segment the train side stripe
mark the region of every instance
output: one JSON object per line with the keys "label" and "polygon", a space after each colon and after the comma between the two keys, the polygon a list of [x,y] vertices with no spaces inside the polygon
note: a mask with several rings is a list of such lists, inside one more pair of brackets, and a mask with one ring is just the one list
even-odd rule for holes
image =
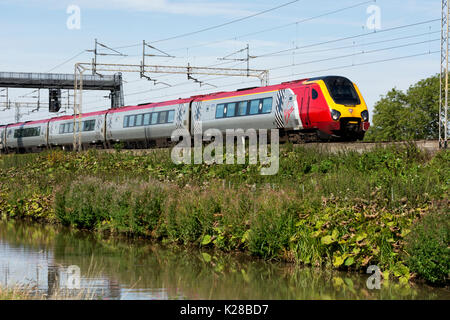
{"label": "train side stripe", "polygon": [[276,103],[275,118],[276,123],[278,128],[284,128],[284,124],[283,117],[282,113],[283,107],[282,105],[285,97],[285,91],[284,89],[278,91]]}

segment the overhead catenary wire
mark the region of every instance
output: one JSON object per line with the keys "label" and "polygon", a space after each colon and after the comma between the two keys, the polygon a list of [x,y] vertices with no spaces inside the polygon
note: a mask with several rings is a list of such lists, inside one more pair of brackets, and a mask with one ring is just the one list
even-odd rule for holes
{"label": "overhead catenary wire", "polygon": [[301,49],[313,47],[331,43],[336,43],[336,42],[348,40],[371,35],[376,35],[378,34],[410,27],[426,24],[434,22],[440,21],[440,19],[433,19],[416,23],[399,26],[389,28],[370,33],[366,33],[350,36],[324,41],[302,46],[296,46],[295,48],[291,48],[270,53],[260,55],[254,57],[257,58],[269,56],[272,56],[280,53],[289,52]]}
{"label": "overhead catenary wire", "polygon": [[[363,51],[346,55],[334,57],[320,59],[299,63],[286,65],[284,66],[269,68],[269,71],[277,70],[294,66],[304,65],[313,63],[317,63],[322,62],[339,59],[351,57],[353,56],[369,54],[377,52],[392,50],[405,47],[418,45],[427,43],[432,42],[439,41],[439,38],[434,40],[428,40],[419,42],[404,44],[396,46],[392,46],[387,48],[383,48],[371,50]],[[166,89],[167,88],[162,88],[158,89],[153,89],[126,94],[125,96],[129,96],[147,93],[149,92],[153,92]],[[190,84],[189,82],[183,82],[174,85],[171,87],[177,87]],[[209,81],[213,80],[217,80],[227,78],[225,77],[217,77],[212,79],[209,79]],[[276,78],[271,78],[274,79]]]}
{"label": "overhead catenary wire", "polygon": [[328,61],[346,58],[360,55],[367,54],[384,51],[390,50],[407,47],[423,44],[439,41],[441,40],[439,39],[432,39],[434,40],[429,40],[413,43],[406,44],[384,48],[364,51],[364,50],[359,52],[346,55],[320,59],[304,62],[300,63],[296,63],[282,66],[271,68],[270,67],[269,71],[281,69],[290,67],[295,66],[304,65],[308,64]]}
{"label": "overhead catenary wire", "polygon": [[[362,63],[352,64],[345,65],[327,68],[308,71],[293,74],[291,73],[271,78],[274,79],[281,79],[290,77],[295,76],[302,76],[302,78],[308,75],[328,71],[344,69],[367,65],[375,64],[394,61],[403,60],[423,56],[435,54],[441,51],[428,51],[421,53],[415,54],[377,60],[370,61]],[[235,82],[227,84],[220,86],[220,88],[225,88],[239,85],[245,83],[250,83],[258,80],[248,80],[243,82]],[[155,99],[159,99],[168,97],[175,96],[175,94],[169,94],[161,96],[153,97],[151,98]],[[184,92],[178,93],[176,95],[192,94],[193,92],[192,90]],[[193,93],[197,93],[209,90],[211,89],[200,89]]]}
{"label": "overhead catenary wire", "polygon": [[[277,56],[277,54],[292,51],[296,51],[300,49],[309,48],[326,44],[362,37],[381,33],[410,27],[430,23],[440,21],[439,19],[432,19],[411,24],[403,25],[394,27],[376,32],[360,34],[352,36],[335,39],[330,40],[322,42],[314,43],[309,45],[293,48],[288,49],[269,54],[265,54],[257,56],[253,56],[253,58],[259,58],[271,56]],[[353,8],[364,3],[367,3],[367,1],[351,6],[332,11],[328,13],[305,19],[300,21],[309,21],[315,18],[342,11],[346,9]],[[83,50],[76,55],[67,60],[51,69],[47,72],[50,72],[63,65],[73,60],[87,51]],[[142,45],[141,43],[136,45],[132,45],[119,47],[114,47],[114,49],[124,48]]]}
{"label": "overhead catenary wire", "polygon": [[[376,2],[376,0],[371,0],[369,1],[365,1],[352,5],[341,8],[323,13],[318,15],[303,19],[290,23],[270,28],[268,28],[258,31],[238,36],[232,39],[235,39],[279,29],[292,25],[296,25],[317,19],[323,17],[341,12],[361,6],[367,4],[371,2]],[[301,1],[299,0],[295,1],[292,1],[260,12],[246,17],[241,18],[222,24],[206,28],[202,30],[196,31],[196,33],[202,32],[207,30],[211,30],[215,28],[242,21],[246,19],[250,18],[272,11],[276,10],[294,3]],[[69,62],[84,53],[86,51],[83,51],[78,54],[55,67],[51,69],[51,71]],[[110,48],[113,49],[120,49],[136,47],[142,45],[139,43],[135,44]],[[156,41],[150,43],[154,43],[169,40],[167,39],[163,39]],[[185,35],[177,35],[179,36],[171,37],[173,39],[181,37]],[[226,41],[228,41],[227,39],[222,41],[214,42],[215,43]],[[199,45],[201,46],[205,44]]]}
{"label": "overhead catenary wire", "polygon": [[[428,52],[417,54],[398,57],[378,60],[355,64],[354,63],[347,65],[340,66],[311,71],[307,71],[300,73],[292,73],[274,77],[270,77],[274,80],[300,75],[304,76],[315,73],[336,70],[359,66],[392,61],[399,60],[431,54],[437,53],[439,51],[428,51]],[[206,91],[208,89],[200,89],[196,90],[195,89],[188,91],[179,93],[170,94],[154,97],[151,99],[158,99],[177,95],[190,94],[196,94],[200,92]],[[252,80],[248,80],[241,82],[236,82],[229,84],[221,85],[220,88],[225,88],[244,83],[255,82]],[[125,96],[129,96],[143,94],[149,92],[153,92],[166,89],[167,88],[159,88],[161,89],[156,89],[139,92],[128,94]],[[184,82],[177,84],[173,85],[173,87],[177,87],[182,86],[189,84],[189,83]],[[210,81],[224,79],[227,77],[217,77],[209,80]],[[273,68],[269,70],[277,69]],[[98,100],[99,103],[102,100]]]}
{"label": "overhead catenary wire", "polygon": [[320,18],[341,12],[358,7],[364,5],[368,3],[374,2],[377,0],[369,0],[371,1],[366,1],[353,5],[345,7],[318,15],[303,19],[290,23],[257,31],[249,33],[236,36],[232,38],[227,38],[227,39],[209,42],[187,47],[177,48],[173,49],[169,49],[169,51],[176,51],[197,48],[206,46],[235,40],[239,39],[258,34],[265,33],[283,28],[294,25],[298,25],[307,22]]}
{"label": "overhead catenary wire", "polygon": [[[296,47],[294,50],[296,51],[303,48],[307,48],[319,46],[326,44],[339,42],[340,41],[373,35],[401,29],[407,28],[439,21],[439,19],[432,19],[415,23],[397,26],[387,29],[376,32],[360,34],[352,36],[339,38],[321,42],[319,42],[304,46],[300,47]],[[129,96],[135,95],[167,89],[165,88],[161,88],[159,89],[152,89],[124,95]],[[176,87],[189,84],[192,82],[186,82],[173,85],[171,87]],[[209,80],[215,80],[222,79],[223,77],[211,79]],[[257,57],[264,57],[269,55],[265,54]],[[284,67],[292,67],[293,65],[291,64]],[[410,37],[404,37],[405,40]],[[274,70],[277,68],[273,68],[269,70]],[[88,105],[92,102],[87,102]],[[290,49],[286,51],[293,51]],[[344,9],[340,9],[341,12]],[[103,100],[97,100],[99,102]],[[338,11],[337,9],[333,12]],[[329,58],[325,60],[330,60]],[[320,62],[319,60],[315,62]],[[281,51],[285,52],[286,50]],[[371,45],[370,44],[365,45]]]}
{"label": "overhead catenary wire", "polygon": [[356,47],[367,46],[395,41],[408,39],[420,37],[428,35],[437,34],[441,32],[439,31],[433,31],[435,32],[430,32],[418,34],[414,35],[382,40],[378,41],[363,43],[349,45],[338,47],[333,47],[325,49],[321,49],[308,51],[302,51],[295,53],[286,53],[265,57],[261,57],[264,58],[270,58],[284,56],[288,56],[304,54],[327,52],[346,49],[353,49]]}
{"label": "overhead catenary wire", "polygon": [[[221,43],[238,39],[243,38],[254,35],[272,31],[291,26],[292,25],[296,25],[314,20],[320,18],[348,10],[374,2],[377,0],[368,0],[370,1],[365,1],[352,5],[344,7],[334,10],[326,12],[325,13],[310,17],[286,24],[281,25],[249,33],[240,35],[234,37],[221,40],[208,42],[200,44],[187,47],[180,47],[172,49],[168,49],[168,51],[177,51],[191,49],[206,46],[208,45]],[[133,44],[114,47],[114,49],[123,49],[137,47],[142,46],[142,43],[137,43]],[[150,43],[155,43],[159,41],[154,41]]]}
{"label": "overhead catenary wire", "polygon": [[273,79],[279,79],[284,78],[290,76],[298,76],[302,75],[329,71],[349,68],[366,65],[368,65],[386,62],[401,60],[428,55],[439,53],[441,51],[428,51],[422,53],[416,54],[397,57],[371,61],[367,62],[346,65],[317,70],[312,71],[308,71],[300,73],[292,74],[288,74],[276,77],[271,78]]}
{"label": "overhead catenary wire", "polygon": [[[181,38],[186,37],[197,34],[216,29],[232,24],[246,20],[276,10],[301,1],[303,0],[294,0],[289,2],[288,2],[275,7],[258,12],[247,16],[230,21],[220,24],[208,27],[198,30],[170,37],[148,42],[153,44]],[[128,48],[137,47],[141,45],[141,43],[135,43],[137,44],[126,45],[113,48],[116,49],[121,49]]]}
{"label": "overhead catenary wire", "polygon": [[[280,51],[273,53],[256,56],[252,56],[252,58],[263,58],[275,56],[280,56],[279,52],[282,53],[292,51],[319,46],[326,44],[334,43],[347,40],[369,36],[373,36],[382,33],[398,30],[431,23],[439,21],[439,19],[432,19],[430,20],[422,21],[411,24],[402,25],[393,27],[375,32],[365,33],[351,36],[343,37],[338,38],[326,41],[318,42],[303,46],[292,48],[285,50]],[[352,6],[333,11],[328,13],[329,14],[341,11],[357,6],[356,5]],[[378,42],[372,42],[365,45],[370,45]],[[302,20],[303,21],[310,20],[314,17],[306,19]],[[310,51],[310,53],[321,52],[319,51]],[[327,14],[323,14],[315,17],[321,17]],[[361,5],[368,2],[363,2],[357,5]],[[411,37],[405,37],[402,39],[406,39]],[[394,39],[386,41],[394,41]],[[340,47],[335,50],[341,49]],[[193,48],[192,46],[188,49]],[[218,42],[223,42],[222,40]],[[383,43],[381,41],[378,43]],[[175,51],[174,49],[170,51]],[[424,35],[429,33],[425,33]]]}
{"label": "overhead catenary wire", "polygon": [[[428,33],[423,33],[410,36],[406,36],[392,39],[384,40],[363,44],[364,45],[369,45],[382,43],[413,38],[430,34],[436,33],[438,32],[426,32]],[[372,50],[367,51],[356,54],[349,55],[348,57],[356,55],[366,54],[379,51],[389,50],[402,47],[421,44],[422,43],[426,43],[435,41],[437,40],[426,41],[417,43],[409,44],[387,48]],[[346,46],[344,47],[334,48],[322,50],[310,51],[308,53],[324,52],[326,51],[343,49],[353,47],[355,46]],[[315,62],[321,62],[329,60],[342,58],[347,56],[341,56],[343,57],[326,58],[328,59],[316,60],[311,62],[307,62],[304,64]],[[268,70],[274,70],[297,65],[301,65],[303,63],[299,63],[295,64],[290,64],[285,66],[279,67],[271,68]],[[390,31],[397,30],[401,28],[410,27],[411,23],[407,25],[397,26],[389,29]],[[132,95],[156,91],[160,89],[154,89],[152,90],[148,90],[130,94]],[[310,45],[313,46],[317,46],[324,43],[322,42],[315,44]],[[419,25],[424,22],[414,23],[413,25]],[[183,85],[183,83],[180,83],[173,86]],[[185,82],[184,84],[188,85],[190,82]],[[367,35],[371,35],[374,33],[368,33]],[[216,78],[217,79],[221,79],[224,77]],[[331,40],[332,42],[336,42],[335,40]],[[162,90],[166,88],[161,88]]]}
{"label": "overhead catenary wire", "polygon": [[239,22],[270,12],[290,5],[298,2],[302,0],[294,0],[289,2],[288,2],[278,6],[268,9],[240,18],[220,24],[213,26],[201,29],[196,31],[185,33],[178,35],[150,42],[151,43],[153,44],[181,38],[201,33],[208,31],[217,29],[225,26]]}
{"label": "overhead catenary wire", "polygon": [[61,63],[50,69],[45,73],[47,73],[51,72],[64,65],[75,59],[85,53],[86,53],[86,50],[84,50],[82,51],[70,58]]}

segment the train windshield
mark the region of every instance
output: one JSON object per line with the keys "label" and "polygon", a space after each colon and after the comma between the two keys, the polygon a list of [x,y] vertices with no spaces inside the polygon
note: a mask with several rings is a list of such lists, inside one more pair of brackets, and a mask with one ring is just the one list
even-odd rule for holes
{"label": "train windshield", "polygon": [[342,77],[327,77],[323,79],[326,84],[331,96],[335,102],[335,103],[345,105],[360,105],[360,100],[352,82],[346,78]]}

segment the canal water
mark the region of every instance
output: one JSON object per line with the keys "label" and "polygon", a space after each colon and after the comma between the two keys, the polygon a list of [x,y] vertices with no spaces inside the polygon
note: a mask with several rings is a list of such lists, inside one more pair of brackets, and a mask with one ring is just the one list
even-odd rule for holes
{"label": "canal water", "polygon": [[367,288],[368,274],[346,273],[328,271],[312,268],[303,268],[290,264],[264,261],[236,253],[232,254],[175,247],[168,247],[146,241],[133,241],[114,238],[105,239],[93,234],[61,228],[10,221],[0,221],[0,286],[14,288],[25,286],[44,298],[135,299],[304,299],[450,299],[450,292],[446,289],[429,287],[424,285],[402,286],[394,282],[382,285],[380,290]]}

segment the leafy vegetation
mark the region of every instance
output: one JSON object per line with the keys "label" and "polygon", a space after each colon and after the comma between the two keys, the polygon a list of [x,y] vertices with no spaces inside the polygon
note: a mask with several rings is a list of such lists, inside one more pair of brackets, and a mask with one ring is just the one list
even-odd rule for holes
{"label": "leafy vegetation", "polygon": [[[91,151],[80,154],[57,152],[28,155],[12,155],[0,157],[0,216],[60,223],[74,227],[112,234],[122,234],[158,239],[165,243],[192,245],[229,251],[239,250],[268,259],[284,260],[312,266],[324,266],[344,270],[365,270],[368,265],[377,264],[383,271],[384,279],[395,278],[404,284],[416,275],[433,283],[448,283],[448,207],[441,204],[448,200],[450,175],[448,151],[442,151],[433,156],[419,150],[412,144],[384,149],[380,148],[361,154],[354,152],[331,154],[315,149],[288,145],[281,148],[280,171],[276,176],[260,176],[258,165],[175,165],[170,159],[170,150],[154,150],[144,154],[134,155],[124,151],[111,153]],[[429,226],[427,217],[440,216],[440,232]],[[418,244],[412,240],[425,239]]]}
{"label": "leafy vegetation", "polygon": [[[407,260],[412,271],[416,272],[431,283],[436,284],[444,284],[448,279],[450,271],[450,221],[448,218],[448,213],[438,211],[432,212],[424,217],[418,224],[414,226],[413,231],[408,240],[406,251],[409,254]],[[442,204],[448,209],[450,203],[447,201]]]}
{"label": "leafy vegetation", "polygon": [[426,79],[420,81],[409,88],[406,93],[400,91],[395,88],[390,91],[375,104],[372,125],[366,136],[366,141],[393,141],[415,139],[437,139],[438,135],[439,94],[440,88],[440,84],[439,75],[435,75]]}

